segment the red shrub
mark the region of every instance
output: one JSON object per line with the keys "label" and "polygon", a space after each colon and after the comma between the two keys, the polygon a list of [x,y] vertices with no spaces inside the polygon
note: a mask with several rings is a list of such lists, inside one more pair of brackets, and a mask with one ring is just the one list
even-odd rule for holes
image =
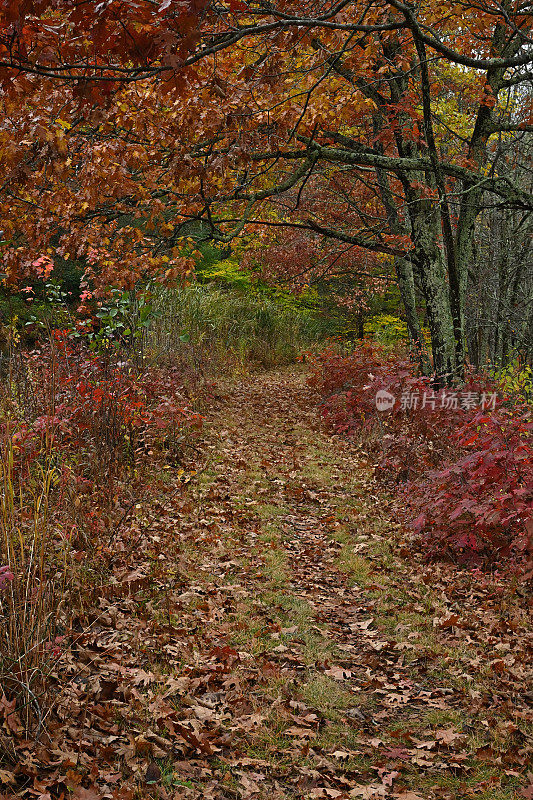
{"label": "red shrub", "polygon": [[419,515],[413,524],[416,531],[424,536],[431,550],[446,551],[454,557],[465,556],[476,561],[489,556],[509,557],[514,552],[526,549],[526,521],[533,517],[533,452],[531,446],[531,431],[533,427],[524,414],[502,410],[491,414],[477,413],[454,432],[454,437],[461,454],[458,458],[447,460],[441,469],[429,472],[417,481],[406,485],[407,504]]}
{"label": "red shrub", "polygon": [[186,406],[178,376],[175,372],[150,370],[140,373],[127,361],[112,360],[93,353],[70,341],[66,331],[54,331],[52,347],[29,355],[32,373],[39,376],[39,403],[44,413],[34,421],[34,427],[44,434],[49,429],[60,447],[81,448],[92,461],[95,457],[100,467],[124,460],[124,452],[130,450],[141,431],[144,439],[161,440],[168,431],[198,423],[200,418]]}
{"label": "red shrub", "polygon": [[18,399],[11,398],[11,419],[9,426],[17,457],[16,469],[21,481],[53,460],[57,493],[65,492],[71,500],[65,504],[71,522],[75,516],[83,528],[93,534],[109,530],[136,498],[140,497],[151,480],[155,461],[179,460],[181,447],[189,431],[200,424],[201,418],[187,406],[179,374],[175,371],[150,369],[140,373],[128,362],[97,355],[69,339],[68,331],[54,331],[49,346],[22,355],[17,378],[20,385],[16,393]]}
{"label": "red shrub", "polygon": [[[310,382],[322,395],[321,410],[330,427],[339,434],[349,435],[364,434],[367,448],[375,457],[377,478],[399,490],[412,517],[416,517],[415,530],[424,540],[427,552],[476,561],[508,556],[526,548],[526,521],[533,516],[533,467],[531,448],[531,427],[527,411],[500,396],[497,410],[495,388],[486,377],[472,375],[460,390],[432,391],[429,379],[418,377],[409,362],[371,344],[364,344],[355,352],[345,357],[328,350],[313,359]],[[379,391],[388,393],[389,410],[377,410],[376,397]]]}

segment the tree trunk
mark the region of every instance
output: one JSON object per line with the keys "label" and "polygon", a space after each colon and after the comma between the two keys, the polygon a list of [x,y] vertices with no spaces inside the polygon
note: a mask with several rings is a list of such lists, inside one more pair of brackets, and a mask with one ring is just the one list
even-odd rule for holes
{"label": "tree trunk", "polygon": [[363,309],[359,309],[357,316],[357,337],[359,340],[363,340],[365,335],[364,332],[365,315]]}
{"label": "tree trunk", "polygon": [[421,327],[417,311],[415,286],[412,263],[405,259],[398,258],[394,260],[400,293],[405,311],[408,330],[415,357],[419,365],[422,374],[427,375],[431,373],[431,365]]}
{"label": "tree trunk", "polygon": [[434,381],[438,388],[449,384],[457,377],[461,377],[464,361],[464,348],[462,340],[456,342],[447,278],[447,271],[443,249],[439,245],[441,241],[437,224],[439,217],[432,208],[429,201],[420,201],[420,210],[413,219],[415,250],[414,256],[418,270],[425,301],[432,346]]}

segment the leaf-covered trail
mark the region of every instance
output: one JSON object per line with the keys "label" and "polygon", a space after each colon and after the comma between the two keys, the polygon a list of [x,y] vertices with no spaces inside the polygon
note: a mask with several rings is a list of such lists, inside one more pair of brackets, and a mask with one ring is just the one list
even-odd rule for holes
{"label": "leaf-covered trail", "polygon": [[[188,761],[191,782],[183,796],[266,798],[364,797],[431,798],[514,798],[531,748],[531,728],[527,731],[528,703],[523,609],[494,593],[475,587],[469,576],[444,567],[423,567],[402,548],[401,535],[385,499],[376,492],[369,467],[361,451],[319,430],[315,397],[306,386],[304,372],[293,369],[252,377],[229,389],[220,408],[208,421],[212,461],[195,492],[195,517],[182,532],[186,573],[195,579],[179,600],[195,607],[198,618],[196,662],[191,674],[207,668],[220,671],[226,678],[202,698],[209,708],[204,735],[211,725],[231,731],[229,744],[213,741],[209,764],[212,779],[198,788],[199,764]],[[171,768],[179,780],[180,766]]]}
{"label": "leaf-covered trail", "polygon": [[131,518],[103,548],[100,571],[87,564],[86,579],[94,588],[73,622],[77,633],[57,669],[56,706],[38,743],[21,743],[15,761],[0,762],[0,780],[16,795],[79,800],[294,800],[368,798],[509,800],[533,795],[527,770],[532,744],[528,600],[521,588],[512,592],[506,584],[442,565],[425,565],[403,539],[389,502],[377,489],[363,451],[320,430],[315,397],[306,385],[304,369],[292,367],[226,384],[207,414],[199,459],[205,466],[197,476],[169,464],[165,474],[169,492],[137,506]]}

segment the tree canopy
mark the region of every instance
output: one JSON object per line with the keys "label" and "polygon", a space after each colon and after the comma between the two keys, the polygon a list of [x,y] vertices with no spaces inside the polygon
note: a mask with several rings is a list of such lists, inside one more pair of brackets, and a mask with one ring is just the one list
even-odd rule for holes
{"label": "tree canopy", "polygon": [[[469,277],[476,259],[476,222],[484,208],[509,209],[527,227],[532,207],[530,134],[533,129],[531,82],[533,8],[529,2],[487,0],[446,3],[363,2],[359,0],[193,1],[7,2],[0,3],[0,72],[3,112],[0,152],[4,171],[0,210],[4,241],[4,271],[12,280],[31,273],[36,255],[46,252],[86,259],[88,276],[102,285],[130,282],[147,273],[174,278],[192,269],[190,223],[201,221],[203,234],[226,244],[240,237],[289,242],[306,234],[312,251],[327,239],[335,256],[365,273],[364,250],[394,266],[412,339],[425,363],[417,299],[422,296],[431,334],[434,368],[441,376],[460,373],[465,359],[465,308]],[[317,266],[313,255],[302,267]]]}

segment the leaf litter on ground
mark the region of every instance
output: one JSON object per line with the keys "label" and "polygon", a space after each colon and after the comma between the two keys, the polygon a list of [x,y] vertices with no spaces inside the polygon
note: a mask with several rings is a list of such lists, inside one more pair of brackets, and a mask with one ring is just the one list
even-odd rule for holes
{"label": "leaf litter on ground", "polygon": [[423,560],[393,516],[391,502],[374,484],[371,465],[363,449],[322,431],[317,421],[316,400],[299,367],[259,375],[221,388],[222,400],[208,413],[202,448],[209,466],[191,483],[180,482],[135,514],[114,540],[105,576],[81,596],[70,638],[51,678],[57,699],[37,742],[22,739],[7,699],[0,699],[0,743],[14,742],[16,756],[0,762],[3,797],[133,800],[137,798],[188,799],[397,798],[403,800],[470,798],[498,800],[531,796],[532,709],[530,600],[523,586],[511,587],[502,579]]}

